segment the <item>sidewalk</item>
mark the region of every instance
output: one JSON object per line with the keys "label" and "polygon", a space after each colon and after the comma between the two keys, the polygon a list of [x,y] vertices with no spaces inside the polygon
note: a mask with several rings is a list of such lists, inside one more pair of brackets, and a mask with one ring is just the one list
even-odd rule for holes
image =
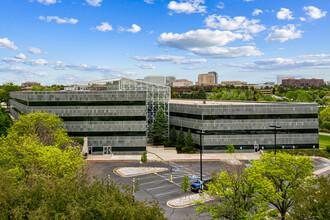
{"label": "sidewalk", "polygon": [[[192,154],[177,154],[176,149],[164,149],[163,147],[159,147],[159,148],[147,146],[147,153],[148,161],[182,161],[180,162],[189,161],[200,161],[200,153]],[[258,160],[260,155],[261,154],[252,152],[250,153],[236,153],[232,154],[224,153],[203,153],[202,157],[203,161],[216,161],[229,159],[244,160]],[[88,155],[87,161],[141,161],[141,155]]]}

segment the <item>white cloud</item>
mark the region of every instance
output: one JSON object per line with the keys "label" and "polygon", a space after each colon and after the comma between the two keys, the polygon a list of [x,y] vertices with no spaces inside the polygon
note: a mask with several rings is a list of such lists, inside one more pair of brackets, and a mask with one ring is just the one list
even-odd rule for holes
{"label": "white cloud", "polygon": [[205,2],[205,0],[184,0],[186,1],[175,2],[177,1],[172,1],[168,4],[168,8],[176,13],[184,13],[188,14],[195,13],[205,13],[206,11],[206,6],[200,4],[204,4]]}
{"label": "white cloud", "polygon": [[7,48],[13,50],[19,50],[17,46],[15,46],[14,42],[11,41],[7,38],[3,38],[1,39],[0,37],[0,48]]}
{"label": "white cloud", "polygon": [[266,29],[265,26],[258,24],[261,20],[253,19],[250,20],[243,16],[239,16],[232,18],[228,16],[220,15],[218,16],[214,14],[209,16],[203,21],[205,22],[207,27],[209,27],[224,30],[236,31],[246,33],[253,33],[253,34],[257,33]]}
{"label": "white cloud", "polygon": [[23,54],[21,53],[17,55],[16,54],[15,58],[20,59],[26,59],[26,56]]}
{"label": "white cloud", "polygon": [[136,33],[140,31],[141,31],[141,27],[135,24],[132,24],[131,28],[126,30],[127,32]]}
{"label": "white cloud", "polygon": [[20,67],[10,66],[8,67],[0,67],[0,72],[8,72],[23,73],[31,73],[32,71],[26,68]]}
{"label": "white cloud", "polygon": [[47,21],[45,22],[50,22],[54,20],[56,23],[61,24],[75,24],[79,21],[77,19],[71,18],[65,18],[67,17],[60,18],[57,16],[49,16],[45,17],[43,16],[39,16],[38,19],[43,20]]}
{"label": "white cloud", "polygon": [[35,1],[41,4],[47,5],[56,4],[54,3],[59,3],[62,1],[58,0],[30,0],[30,2],[34,2]]}
{"label": "white cloud", "polygon": [[123,31],[134,33],[139,33],[137,32],[141,31],[141,27],[135,24],[133,24],[132,23],[131,28],[125,28],[120,26],[118,29],[119,32],[125,32]]}
{"label": "white cloud", "polygon": [[136,64],[136,66],[142,69],[155,69],[156,67],[152,64]]}
{"label": "white cloud", "polygon": [[222,46],[227,44],[238,39],[243,39],[244,35],[238,33],[234,33],[230,31],[225,31],[205,29],[200,29],[196,30],[192,30],[185,33],[180,34],[174,33],[163,33],[158,37],[158,41],[160,45],[171,47],[187,50],[195,48],[199,48],[215,46]]}
{"label": "white cloud", "polygon": [[[112,26],[108,23],[106,22],[101,22],[101,25],[95,27],[96,30],[103,32],[105,32],[113,30]],[[93,27],[92,29],[94,29]]]}
{"label": "white cloud", "polygon": [[303,17],[298,18],[301,20],[299,21],[306,21],[306,19],[307,18]]}
{"label": "white cloud", "polygon": [[39,72],[41,73],[36,73],[36,75],[41,76],[48,76],[50,74],[43,72]]}
{"label": "white cloud", "polygon": [[207,57],[222,58],[230,58],[241,57],[258,56],[263,55],[263,53],[253,46],[244,46],[240,47],[214,47],[200,48],[192,49],[193,52],[198,55]]}
{"label": "white cloud", "polygon": [[45,52],[38,48],[34,47],[30,47],[28,51],[29,52],[33,54],[48,54],[48,52]]}
{"label": "white cloud", "polygon": [[255,0],[242,0],[245,2],[250,2]]}
{"label": "white cloud", "polygon": [[296,39],[297,38],[301,38],[302,36],[303,31],[299,30],[296,30],[296,28],[293,24],[289,24],[285,26],[284,26],[281,28],[279,28],[275,26],[272,27],[273,32],[269,34],[265,40],[266,42],[275,41],[284,42],[288,40]]}
{"label": "white cloud", "polygon": [[317,8],[313,6],[306,6],[302,9],[305,11],[306,11],[306,15],[311,19],[319,19],[326,16],[327,12],[328,11],[322,11],[322,10]]}
{"label": "white cloud", "polygon": [[257,16],[263,13],[264,12],[260,9],[254,9],[254,11],[252,13],[253,16]]}
{"label": "white cloud", "polygon": [[286,8],[280,8],[282,9],[278,12],[277,13],[277,18],[280,20],[290,20],[294,19],[293,14],[293,12]]}
{"label": "white cloud", "polygon": [[172,62],[176,64],[188,64],[203,63],[207,61],[206,59],[185,59],[185,57],[183,56],[165,55],[158,55],[156,56],[135,56],[132,58],[139,61],[152,62]]}
{"label": "white cloud", "polygon": [[302,55],[296,57],[298,58],[326,58],[330,57],[330,54],[315,54],[313,55]]}
{"label": "white cloud", "polygon": [[139,61],[154,62],[174,62],[181,59],[182,59],[186,58],[182,56],[166,55],[159,55],[157,56],[135,56],[132,58]]}
{"label": "white cloud", "polygon": [[144,0],[145,3],[149,4],[153,4],[154,2],[154,0]]}
{"label": "white cloud", "polygon": [[97,7],[101,6],[101,4],[103,0],[86,0],[87,3],[92,6]]}
{"label": "white cloud", "polygon": [[121,69],[113,68],[115,67],[106,66],[96,65],[78,64],[68,63],[61,61],[49,61],[42,59],[28,59],[8,58],[2,58],[2,61],[6,63],[10,63],[14,64],[17,63],[21,63],[27,65],[33,66],[37,65],[42,66],[46,66],[52,68],[56,70],[64,70],[69,69],[86,71],[95,72],[101,72],[105,73],[116,74],[116,76],[119,76],[119,74],[131,75],[135,73],[119,70]]}
{"label": "white cloud", "polygon": [[264,71],[271,70],[269,71],[280,70],[298,69],[311,68],[318,68],[322,67],[330,69],[330,60],[298,60],[282,58],[271,58],[273,59],[269,59],[257,61],[253,63],[235,64],[227,64],[227,66],[234,67],[239,67],[243,69],[255,71]]}
{"label": "white cloud", "polygon": [[224,3],[220,1],[216,6],[216,7],[220,9],[224,9],[225,6]]}
{"label": "white cloud", "polygon": [[205,59],[187,59],[183,60],[179,60],[174,63],[181,64],[191,64],[204,63],[208,61]]}

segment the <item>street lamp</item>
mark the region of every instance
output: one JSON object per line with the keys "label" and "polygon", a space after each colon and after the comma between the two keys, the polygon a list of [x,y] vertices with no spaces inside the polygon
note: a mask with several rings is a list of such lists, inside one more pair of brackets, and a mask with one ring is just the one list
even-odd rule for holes
{"label": "street lamp", "polygon": [[202,143],[202,135],[206,133],[202,131],[196,131],[197,134],[200,134],[200,179],[201,189],[203,189],[202,180],[202,148],[203,150]]}
{"label": "street lamp", "polygon": [[275,156],[276,154],[276,129],[278,128],[282,128],[280,127],[281,126],[273,125],[268,126],[274,128],[274,135],[275,139],[274,137],[275,141]]}

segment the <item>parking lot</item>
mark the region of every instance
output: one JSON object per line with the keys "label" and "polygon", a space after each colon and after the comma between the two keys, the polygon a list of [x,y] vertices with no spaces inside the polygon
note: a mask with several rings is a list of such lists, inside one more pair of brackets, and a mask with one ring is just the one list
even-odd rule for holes
{"label": "parking lot", "polygon": [[[200,175],[200,163],[195,161],[196,162],[154,162],[148,163],[144,166],[155,167],[165,167],[169,170],[162,172],[157,172],[157,174],[150,174],[137,176],[133,178],[139,181],[139,191],[137,191],[135,196],[137,200],[142,200],[146,199],[151,201],[154,196],[159,201],[159,205],[165,210],[165,216],[171,219],[210,219],[209,215],[205,214],[198,216],[193,216],[196,212],[194,206],[183,208],[171,208],[166,205],[167,201],[184,195],[184,193],[180,186],[184,175],[188,177],[190,182],[195,182]],[[100,178],[106,178],[108,174],[114,181],[132,185],[133,177],[123,177],[119,176],[114,173],[114,168],[125,167],[138,167],[142,165],[137,161],[135,162],[90,162],[89,170],[88,171],[90,175]],[[211,177],[212,172],[215,170],[218,172],[225,170],[234,169],[235,166],[219,161],[207,161],[203,163],[203,178]],[[313,163],[315,166],[315,170],[323,169],[326,166],[324,162],[316,158]],[[171,173],[172,171],[173,183],[170,182],[171,178]],[[250,163],[247,161],[243,161],[243,167],[245,163]],[[187,192],[188,194],[193,192]]]}
{"label": "parking lot", "polygon": [[[188,177],[190,182],[196,181],[200,175],[200,162],[152,162],[145,165],[152,167],[168,167],[167,171],[144,175],[134,177],[135,179],[139,181],[139,190],[135,196],[137,200],[142,200],[146,199],[151,200],[154,196],[159,201],[159,205],[165,210],[165,215],[170,219],[210,219],[210,216],[206,215],[194,216],[196,212],[193,206],[185,208],[171,208],[166,205],[166,201],[185,195],[180,186],[184,175]],[[89,170],[90,175],[94,175],[100,178],[106,178],[108,174],[114,181],[132,185],[133,177],[132,177],[121,177],[113,173],[113,169],[120,167],[135,167],[140,166],[140,162],[91,162]],[[217,161],[208,162],[203,162],[203,178],[209,178],[214,170],[218,172],[232,168],[233,166],[223,162]],[[172,173],[173,184],[171,181],[171,171]],[[188,194],[193,192],[187,192]]]}

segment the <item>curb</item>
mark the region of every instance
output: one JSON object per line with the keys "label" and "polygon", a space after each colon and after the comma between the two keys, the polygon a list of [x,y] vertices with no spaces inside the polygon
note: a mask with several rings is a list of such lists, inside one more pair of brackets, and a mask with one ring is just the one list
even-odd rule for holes
{"label": "curb", "polygon": [[[166,204],[168,207],[173,208],[184,208],[189,207],[195,205],[199,205],[193,202],[185,205],[179,206],[174,206],[167,204],[172,200],[178,199],[183,197],[185,196],[180,196],[182,197],[178,197],[167,201]],[[217,199],[216,198],[212,198],[211,196],[211,198],[203,200],[202,198],[202,202],[207,202],[213,200]]]}
{"label": "curb", "polygon": [[[130,177],[139,176],[151,174],[154,174],[154,171],[149,172],[140,174],[136,174],[126,175],[119,171],[120,168],[127,168],[125,167],[118,167],[113,169],[113,173],[119,176],[124,177]],[[157,173],[159,172],[163,172],[168,171],[168,168],[164,167],[166,170],[161,171],[157,171]],[[164,168],[162,167],[156,167],[158,168]],[[150,167],[146,167],[146,168],[150,168]],[[152,167],[152,168],[156,168],[154,167]]]}

